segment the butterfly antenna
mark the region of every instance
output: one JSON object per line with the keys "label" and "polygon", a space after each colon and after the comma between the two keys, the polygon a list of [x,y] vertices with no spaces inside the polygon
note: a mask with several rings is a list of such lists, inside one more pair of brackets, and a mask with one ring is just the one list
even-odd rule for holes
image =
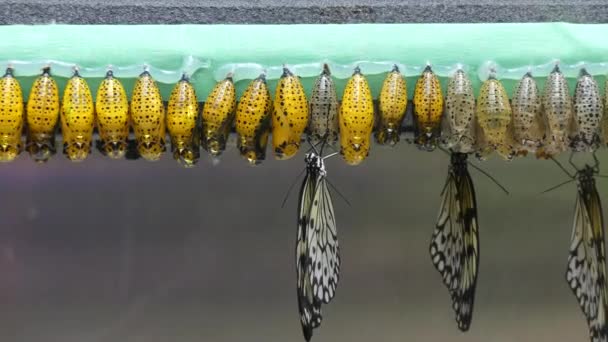
{"label": "butterfly antenna", "polygon": [[288,190],[282,202],[281,208],[285,208],[284,207],[289,197],[290,193],[293,189],[298,180],[300,179],[302,175],[306,170],[306,168],[304,168],[292,182],[288,189]]}
{"label": "butterfly antenna", "polygon": [[540,193],[543,194],[552,191],[565,185],[575,181],[575,179],[570,179],[570,180],[563,182],[546,190]]}
{"label": "butterfly antenna", "polygon": [[574,179],[575,177],[574,175],[570,174],[566,168],[558,161],[552,156],[549,158],[565,173],[571,178]]}
{"label": "butterfly antenna", "polygon": [[484,175],[488,178],[500,188],[504,193],[508,195],[510,194],[508,190],[502,185],[492,176],[490,174],[479,167],[472,163],[467,161],[468,164],[475,169]]}
{"label": "butterfly antenna", "polygon": [[326,177],[326,180],[328,184],[333,190],[334,191],[344,200],[349,207],[353,207],[352,206],[349,200],[330,182]]}
{"label": "butterfly antenna", "polygon": [[570,156],[568,160],[569,163],[574,169],[578,171],[579,170],[575,163],[573,162],[574,152],[571,152]]}
{"label": "butterfly antenna", "polygon": [[594,162],[594,164],[593,169],[596,171],[594,172],[599,172],[599,168],[600,164],[598,159],[596,155],[596,151],[593,151],[592,154]]}
{"label": "butterfly antenna", "polygon": [[324,157],[322,157],[322,160],[324,160],[334,156],[338,154],[339,154],[339,152],[336,152],[332,153]]}
{"label": "butterfly antenna", "polygon": [[310,142],[310,138],[308,138],[309,140],[309,144],[311,145],[311,149],[318,155],[320,155],[319,152],[314,144]]}

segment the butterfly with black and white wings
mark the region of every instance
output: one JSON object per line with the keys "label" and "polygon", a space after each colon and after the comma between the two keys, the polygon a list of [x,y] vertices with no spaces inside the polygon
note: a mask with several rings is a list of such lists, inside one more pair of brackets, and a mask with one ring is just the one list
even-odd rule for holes
{"label": "butterfly with black and white wings", "polygon": [[473,183],[467,168],[467,155],[462,153],[452,153],[448,177],[443,191],[440,209],[435,229],[431,239],[430,250],[432,262],[441,275],[444,283],[449,291],[459,330],[468,331],[472,318],[479,261],[479,232],[476,201]]}
{"label": "butterfly with black and white wings", "polygon": [[602,211],[600,198],[596,188],[594,176],[597,171],[589,165],[577,172],[578,191],[575,209],[574,222],[566,274],[566,279],[573,293],[576,297],[588,323],[591,342],[608,342],[607,314],[608,306],[606,275],[604,229]]}
{"label": "butterfly with black and white wings", "polygon": [[296,249],[297,297],[301,323],[304,337],[308,342],[311,338],[313,329],[319,326],[322,320],[320,303],[313,298],[312,287],[310,283],[311,263],[308,251],[307,224],[309,220],[310,208],[313,199],[315,188],[314,176],[311,174],[315,170],[308,171],[308,165],[307,170],[299,195],[298,222]]}
{"label": "butterfly with black and white wings", "polygon": [[335,294],[339,278],[340,262],[338,240],[333,205],[327,182],[324,160],[332,155],[322,157],[316,150],[306,155],[306,174],[300,192],[298,214],[298,225],[296,255],[296,266],[298,285],[298,302],[303,332],[307,342],[312,336],[312,330],[320,325],[322,319],[321,312],[321,305],[329,303]]}

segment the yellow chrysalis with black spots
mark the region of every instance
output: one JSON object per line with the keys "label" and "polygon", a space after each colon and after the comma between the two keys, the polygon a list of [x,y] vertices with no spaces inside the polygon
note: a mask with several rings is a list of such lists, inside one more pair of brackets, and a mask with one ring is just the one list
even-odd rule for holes
{"label": "yellow chrysalis with black spots", "polygon": [[203,130],[202,145],[204,149],[214,156],[219,156],[226,148],[226,144],[234,120],[236,104],[236,95],[235,86],[232,78],[232,74],[228,74],[225,79],[217,83],[208,96],[203,107],[202,120]]}
{"label": "yellow chrysalis with black spots", "polygon": [[439,135],[440,135],[441,123],[443,112],[444,101],[439,80],[432,70],[431,66],[427,65],[415,86],[413,102],[414,106],[414,116],[417,124],[416,145],[421,149],[432,151],[436,148]]}
{"label": "yellow chrysalis with black spots", "polygon": [[378,144],[394,146],[400,140],[401,127],[407,108],[407,89],[405,80],[396,64],[391,72],[386,77],[382,86],[379,98],[379,103],[380,125],[377,130],[375,136]]}
{"label": "yellow chrysalis with black spots", "polygon": [[299,78],[291,73],[289,69],[284,66],[282,75],[279,80],[275,91],[274,106],[272,117],[272,138],[273,148],[276,159],[283,160],[293,157],[298,151],[300,144],[302,135],[308,124],[309,116],[309,108],[305,92]]}
{"label": "yellow chrysalis with black spots", "polygon": [[259,165],[265,158],[265,154],[270,127],[272,106],[272,102],[264,73],[250,83],[241,98],[237,106],[235,124],[238,136],[237,141],[237,146],[241,155],[248,160],[251,165]]}
{"label": "yellow chrysalis with black spots", "polygon": [[350,165],[358,165],[368,156],[370,148],[370,143],[374,120],[374,112],[372,95],[366,78],[357,67],[345,87],[342,102],[339,113],[341,154],[346,162]]}
{"label": "yellow chrysalis with black spots", "polygon": [[83,161],[89,154],[91,150],[93,132],[95,120],[94,111],[94,107],[90,90],[86,81],[79,74],[76,69],[74,74],[68,81],[64,91],[60,117],[61,119],[63,139],[63,153],[72,161],[76,162]]}
{"label": "yellow chrysalis with black spots", "polygon": [[110,69],[100,84],[97,92],[96,103],[97,124],[100,137],[100,144],[99,148],[102,153],[114,159],[118,159],[124,157],[126,153],[128,145],[129,127],[129,106],[127,96],[124,88],[121,82],[113,76],[113,72]]}
{"label": "yellow chrysalis with black spots", "polygon": [[477,102],[476,115],[483,134],[483,139],[488,143],[478,152],[480,158],[484,158],[495,151],[506,160],[512,159],[514,154],[512,131],[512,112],[507,93],[501,82],[492,73],[489,78],[483,83],[480,89]]}
{"label": "yellow chrysalis with black spots", "polygon": [[148,71],[144,71],[135,82],[130,108],[131,108],[132,122],[136,140],[138,153],[145,159],[151,161],[159,160],[162,154],[165,150],[165,111],[160,92],[154,80]]}
{"label": "yellow chrysalis with black spots", "polygon": [[186,74],[184,74],[181,79],[172,90],[168,103],[167,110],[167,126],[171,140],[171,148],[173,152],[173,157],[185,166],[190,167],[194,165],[198,160],[200,156],[200,139],[197,126],[198,118],[198,104],[195,91]]}
{"label": "yellow chrysalis with black spots", "polygon": [[9,162],[15,159],[20,153],[22,149],[22,143],[21,138],[24,119],[24,108],[22,91],[19,83],[13,74],[13,69],[9,67],[4,75],[0,80],[0,162]]}
{"label": "yellow chrysalis with black spots", "polygon": [[26,148],[32,158],[37,162],[45,162],[49,160],[52,155],[56,153],[55,142],[55,137],[56,129],[59,118],[59,91],[56,82],[51,76],[50,71],[50,67],[45,67],[41,75],[34,81],[28,98],[26,119],[27,123],[27,135]]}

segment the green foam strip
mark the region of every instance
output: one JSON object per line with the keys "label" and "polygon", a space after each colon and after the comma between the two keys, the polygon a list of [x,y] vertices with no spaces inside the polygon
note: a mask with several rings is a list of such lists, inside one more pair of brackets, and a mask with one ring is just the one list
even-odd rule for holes
{"label": "green foam strip", "polygon": [[[109,64],[119,67],[137,66],[147,63],[156,69],[179,72],[186,57],[192,57],[201,62],[201,67],[192,76],[200,101],[204,100],[217,78],[216,72],[229,63],[256,63],[266,67],[325,62],[350,66],[360,61],[397,62],[417,70],[428,62],[435,66],[449,67],[462,62],[467,68],[477,90],[480,83],[478,70],[491,60],[504,70],[532,65],[547,65],[558,58],[562,64],[595,63],[595,74],[605,74],[603,62],[608,61],[608,46],[601,37],[608,37],[608,25],[583,25],[560,23],[545,23],[519,24],[387,24],[301,25],[142,25],[134,26],[112,25],[78,26],[74,25],[0,26],[0,61],[12,61],[27,95],[33,77],[26,62],[59,61],[101,71]],[[372,74],[369,78],[373,93],[378,94],[384,74]],[[95,91],[102,78],[86,76],[91,87]],[[416,77],[408,71],[408,87],[411,95]],[[161,84],[162,95],[167,98],[173,84]],[[314,77],[303,77],[304,85],[309,90]],[[242,80],[236,83],[240,95],[248,80]],[[511,91],[515,79],[505,79],[505,86]],[[130,90],[134,81],[125,78],[125,86]],[[338,82],[338,90],[342,91],[345,81],[342,77]],[[65,83],[65,77],[58,77],[61,86]],[[539,81],[547,74],[538,73]],[[272,89],[275,82],[270,82]]]}

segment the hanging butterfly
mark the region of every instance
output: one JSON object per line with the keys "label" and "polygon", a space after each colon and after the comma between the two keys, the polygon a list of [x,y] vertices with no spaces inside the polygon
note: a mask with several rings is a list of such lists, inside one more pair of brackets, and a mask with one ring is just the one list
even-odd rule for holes
{"label": "hanging butterfly", "polygon": [[306,154],[305,160],[306,166],[305,177],[300,190],[299,198],[296,255],[297,292],[299,312],[304,336],[307,342],[312,338],[313,329],[318,327],[322,321],[321,304],[328,304],[334,297],[339,279],[340,261],[338,239],[334,212],[324,160],[338,153],[335,153],[322,157],[323,146],[318,152],[312,144],[312,151]]}
{"label": "hanging butterfly", "polygon": [[[572,175],[560,164],[556,162],[572,179],[553,188],[548,191],[576,180],[578,190],[575,208],[573,228],[565,278],[573,293],[576,297],[588,323],[591,342],[608,342],[608,325],[607,321],[608,301],[608,288],[606,279],[604,225],[600,198],[595,183],[595,176],[606,177],[598,175],[599,171],[599,164],[597,158],[593,155],[595,162],[593,166],[587,165]],[[576,168],[572,161],[573,153],[570,158],[570,163]]]}
{"label": "hanging butterfly", "polygon": [[430,252],[433,263],[442,276],[451,296],[459,329],[466,332],[469,328],[472,317],[479,261],[479,230],[477,216],[477,207],[474,186],[467,167],[467,154],[452,152],[447,181],[443,190],[441,204],[435,230],[432,236],[430,247]]}

